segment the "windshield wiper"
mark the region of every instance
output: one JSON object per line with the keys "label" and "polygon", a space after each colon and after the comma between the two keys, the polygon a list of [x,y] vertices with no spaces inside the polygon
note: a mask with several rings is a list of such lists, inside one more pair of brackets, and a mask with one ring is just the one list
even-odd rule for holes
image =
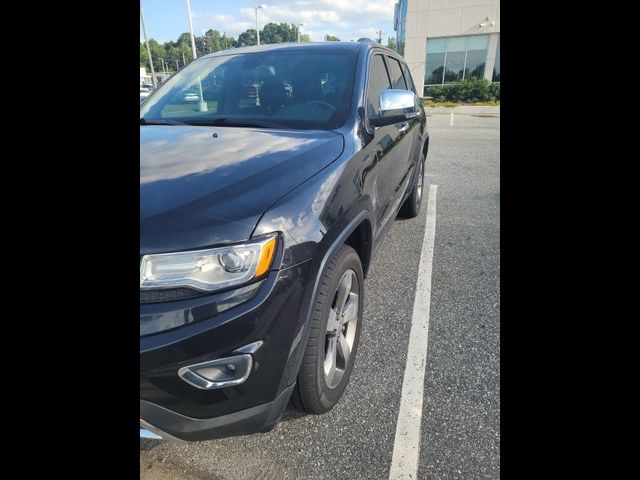
{"label": "windshield wiper", "polygon": [[223,117],[213,119],[203,120],[196,119],[191,121],[191,125],[216,126],[234,127],[277,128],[287,128],[286,126],[281,124],[267,121],[253,120],[230,119]]}
{"label": "windshield wiper", "polygon": [[175,120],[165,119],[146,119],[140,116],[140,125],[190,125],[187,123]]}

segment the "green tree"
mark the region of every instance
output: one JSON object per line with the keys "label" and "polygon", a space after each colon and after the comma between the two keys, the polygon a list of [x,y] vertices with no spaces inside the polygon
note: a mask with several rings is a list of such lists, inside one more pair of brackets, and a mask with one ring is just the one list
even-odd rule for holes
{"label": "green tree", "polygon": [[257,45],[256,29],[248,29],[239,35],[237,42],[237,46],[240,47],[248,46]]}
{"label": "green tree", "polygon": [[225,49],[224,44],[223,46],[222,38],[219,31],[211,29],[209,29],[205,34],[207,46],[208,48],[207,53],[220,51]]}
{"label": "green tree", "polygon": [[298,30],[296,26],[292,24],[280,23],[281,24],[270,23],[265,25],[260,34],[261,42],[266,44],[290,42],[297,42],[297,36]]}
{"label": "green tree", "polygon": [[388,48],[392,50],[397,51],[395,37],[389,37],[388,40],[386,47]]}
{"label": "green tree", "polygon": [[328,34],[326,35],[325,36],[325,41],[340,41],[340,39],[336,36]]}
{"label": "green tree", "polygon": [[225,49],[234,48],[238,46],[236,40],[231,36],[226,37],[226,33],[223,33],[221,40],[222,48]]}
{"label": "green tree", "polygon": [[180,34],[176,43],[180,45],[185,44],[189,46],[191,45],[191,34],[187,32]]}
{"label": "green tree", "polygon": [[[176,42],[170,41],[160,44],[154,39],[149,39],[149,44],[156,72],[162,72],[163,70],[161,58],[168,67],[167,71],[171,73],[176,70],[176,64],[180,68],[184,66],[184,62],[190,63],[193,59],[190,33],[182,33],[178,38]],[[221,35],[219,31],[210,29],[203,36],[194,38],[196,45],[197,56],[201,56],[209,53],[240,46],[232,36]],[[140,67],[144,67],[150,73],[150,69],[146,48],[144,42],[140,42]],[[255,31],[250,29],[246,32],[245,41],[252,36],[254,45],[256,44]]]}
{"label": "green tree", "polygon": [[196,47],[197,56],[199,57],[210,53],[210,43],[209,45],[210,40],[205,36],[199,36],[201,37],[196,36],[194,39]]}
{"label": "green tree", "polygon": [[148,60],[148,56],[146,48],[144,42],[140,42],[140,67],[144,67],[148,70],[149,69]]}
{"label": "green tree", "polygon": [[[165,57],[165,51],[164,46],[160,44],[154,39],[149,39],[149,49],[150,47],[153,62],[155,71],[158,72],[162,72],[162,63],[160,59]],[[150,72],[150,67],[147,66],[147,68]]]}
{"label": "green tree", "polygon": [[280,29],[278,24],[273,23],[269,23],[262,29],[260,33],[261,43],[265,44],[282,43],[284,42],[281,29]]}
{"label": "green tree", "polygon": [[310,36],[308,34],[302,33],[300,37],[300,41],[303,42],[310,42]]}

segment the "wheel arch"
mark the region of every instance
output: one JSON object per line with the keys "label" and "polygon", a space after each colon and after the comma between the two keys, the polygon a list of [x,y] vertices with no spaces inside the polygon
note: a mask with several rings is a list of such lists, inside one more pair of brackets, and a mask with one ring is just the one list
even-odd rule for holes
{"label": "wheel arch", "polygon": [[[301,365],[308,338],[311,321],[313,314],[313,308],[316,302],[323,270],[330,259],[343,244],[348,244],[355,249],[359,256],[363,255],[367,260],[367,267],[363,264],[363,273],[365,274],[371,259],[372,251],[372,232],[371,227],[373,223],[371,215],[367,210],[362,210],[346,224],[337,235],[323,253],[321,258],[314,268],[315,276],[304,316],[304,326],[300,334],[300,341],[296,348],[298,354],[290,356],[290,364],[280,387],[283,388],[294,383]],[[360,242],[364,238],[366,243]],[[359,245],[357,249],[354,245]]]}

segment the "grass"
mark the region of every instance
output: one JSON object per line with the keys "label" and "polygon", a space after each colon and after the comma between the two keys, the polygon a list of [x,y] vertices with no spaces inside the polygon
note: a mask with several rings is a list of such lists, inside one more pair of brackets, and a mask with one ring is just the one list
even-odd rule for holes
{"label": "grass", "polygon": [[442,102],[435,102],[431,100],[423,100],[423,106],[428,107],[446,107],[469,106],[500,106],[500,100],[492,102],[489,101],[472,103],[460,102],[452,102],[448,101]]}

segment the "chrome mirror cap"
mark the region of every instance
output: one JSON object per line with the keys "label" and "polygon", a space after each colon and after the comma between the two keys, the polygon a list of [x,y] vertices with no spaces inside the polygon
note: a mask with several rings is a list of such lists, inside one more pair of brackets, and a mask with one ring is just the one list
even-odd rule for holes
{"label": "chrome mirror cap", "polygon": [[388,89],[381,92],[379,99],[380,107],[379,112],[375,113],[368,118],[369,125],[373,127],[378,127],[403,122],[419,116],[421,113],[420,98],[412,91],[400,89]]}
{"label": "chrome mirror cap", "polygon": [[393,110],[415,109],[415,95],[412,91],[400,89],[388,89],[381,92],[380,97],[380,110],[383,115],[386,111]]}

